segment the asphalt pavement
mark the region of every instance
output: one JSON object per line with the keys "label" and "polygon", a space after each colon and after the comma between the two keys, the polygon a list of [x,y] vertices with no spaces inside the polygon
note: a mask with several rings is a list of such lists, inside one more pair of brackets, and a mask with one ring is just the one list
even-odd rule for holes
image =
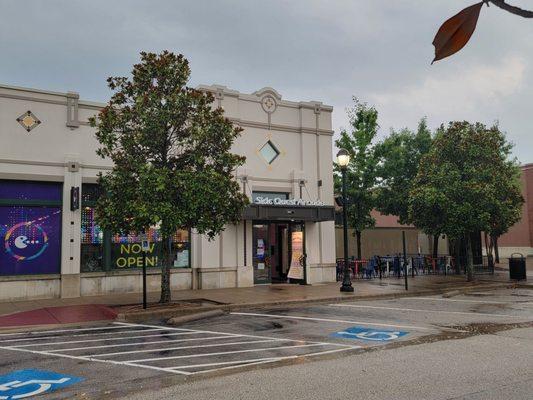
{"label": "asphalt pavement", "polygon": [[6,387],[1,375],[28,369],[53,372],[82,380],[38,397],[44,399],[91,398],[164,399],[185,398],[189,399],[336,398],[435,398],[505,398],[528,399],[533,390],[533,291],[528,289],[499,289],[449,297],[431,296],[286,307],[249,309],[182,325],[117,323],[95,326],[0,335],[0,398],[14,399],[13,378]]}

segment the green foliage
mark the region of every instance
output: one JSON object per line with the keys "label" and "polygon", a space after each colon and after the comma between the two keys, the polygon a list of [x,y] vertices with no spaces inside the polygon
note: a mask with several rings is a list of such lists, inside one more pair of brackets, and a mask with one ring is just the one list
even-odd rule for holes
{"label": "green foliage", "polygon": [[[376,109],[353,98],[355,104],[348,111],[350,130],[342,130],[339,138],[335,143],[336,147],[346,149],[350,155],[350,161],[346,173],[348,206],[347,211],[348,225],[357,232],[361,232],[365,229],[373,227],[376,221],[370,216],[375,204],[373,192],[376,182],[376,162],[373,143],[379,127],[377,122],[378,118],[378,113]],[[340,169],[335,164],[335,191],[341,194],[342,188]]]}
{"label": "green foliage", "polygon": [[[493,232],[504,232],[520,218],[521,208],[524,201],[520,193],[519,170],[516,160],[510,160],[511,146],[497,125],[489,128],[480,123],[472,124],[465,122],[451,122],[447,127],[441,126],[436,135],[430,150],[422,159],[419,170],[410,193],[409,208],[410,217],[416,226],[429,233],[446,233],[451,239],[465,240],[470,250],[470,234],[480,231]],[[468,258],[469,278],[471,277],[471,253]]]}
{"label": "green foliage", "polygon": [[509,160],[510,152],[512,147],[496,125],[488,129],[482,124],[472,124],[465,122],[452,122],[446,127],[442,126],[438,131],[431,150],[423,159],[411,193],[410,206],[411,216],[417,225],[428,231],[438,225],[443,226],[441,231],[453,238],[460,238],[475,231],[491,231],[491,226],[497,218],[499,223],[508,227],[515,223],[520,216],[523,199],[520,193],[519,170],[516,160]]}
{"label": "green foliage", "polygon": [[[213,107],[214,96],[186,86],[190,73],[188,61],[182,56],[165,51],[161,54],[141,53],[141,63],[134,65],[131,78],[113,77],[108,79],[108,85],[114,92],[108,104],[90,124],[97,128],[96,136],[101,146],[97,151],[100,156],[111,160],[114,164],[112,172],[100,176],[99,180],[105,194],[97,204],[98,223],[105,229],[115,232],[143,232],[148,226],[159,225],[163,236],[163,245],[178,228],[191,228],[212,238],[221,232],[226,224],[238,222],[247,201],[234,178],[234,171],[246,159],[230,152],[231,146],[242,130],[225,118],[222,109]],[[169,292],[167,261],[163,271],[162,292]]]}
{"label": "green foliage", "polygon": [[397,216],[400,223],[405,224],[412,223],[409,219],[409,194],[418,171],[420,160],[430,149],[432,141],[431,133],[427,126],[426,119],[421,119],[416,133],[406,128],[398,132],[393,130],[389,136],[375,146],[375,156],[378,162],[377,173],[380,179],[379,185],[375,192],[377,209],[384,214]]}

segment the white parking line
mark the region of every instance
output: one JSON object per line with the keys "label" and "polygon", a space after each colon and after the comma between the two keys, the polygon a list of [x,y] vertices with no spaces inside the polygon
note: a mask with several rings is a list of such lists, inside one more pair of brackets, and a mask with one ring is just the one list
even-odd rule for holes
{"label": "white parking line", "polygon": [[[243,336],[252,338],[265,339],[272,339],[272,337],[255,335],[245,334],[242,335],[230,333],[225,333],[213,331],[197,330],[188,329],[182,328],[167,328],[172,329],[183,331],[198,332],[216,334],[223,334],[237,336]],[[309,343],[314,343],[318,344],[336,346],[341,346],[345,347],[348,345],[342,344],[325,342],[305,341]],[[135,326],[151,327],[155,327],[157,325],[139,325],[141,324]],[[122,324],[133,325],[135,324],[130,324],[118,322],[115,324]],[[231,313],[229,314],[240,314],[240,313]],[[242,315],[247,313],[241,313]],[[252,313],[248,315],[253,315]],[[296,339],[292,341],[297,341]]]}
{"label": "white parking line", "polygon": [[465,312],[453,311],[433,310],[415,309],[394,307],[372,306],[365,305],[343,304],[331,304],[328,306],[337,307],[369,309],[389,310],[400,311],[415,312],[426,313],[430,313],[453,314],[458,315],[479,316],[483,316],[513,318],[527,318],[526,316],[522,316],[502,314],[481,313],[477,312]]}
{"label": "white parking line", "polygon": [[[130,365],[129,363],[109,360],[102,360],[90,358],[79,356],[75,356],[63,354],[57,354],[52,352],[48,352],[32,350],[13,347],[1,347],[0,345],[0,349],[8,350],[17,351],[35,354],[42,355],[53,356],[77,360],[89,361],[105,363],[113,364],[118,365]],[[176,371],[152,366],[138,365],[130,364],[133,366],[137,366],[141,368],[153,369],[156,370],[169,372],[173,372],[177,374],[190,375],[190,373],[183,371]]]}
{"label": "white parking line", "polygon": [[[22,352],[50,357],[59,357],[68,359],[135,367],[183,375],[189,375],[224,369],[237,368],[288,359],[304,358],[360,348],[362,346],[354,346],[338,343],[315,342],[285,338],[272,337],[170,327],[166,328],[155,325],[147,325],[124,323],[114,323],[115,327],[125,329],[114,333],[147,332],[158,331],[158,334],[142,335],[122,335],[117,338],[104,338],[76,340],[67,340],[70,338],[75,339],[80,336],[87,336],[91,334],[78,334],[76,329],[68,330],[71,334],[58,336],[62,342],[52,342],[57,336],[33,337],[25,337],[6,341],[9,345],[0,345],[0,349]],[[201,357],[213,357],[200,364],[194,364],[188,365],[184,368],[175,366],[163,367],[147,364],[153,362],[178,359],[183,360],[188,359],[193,360]],[[269,352],[275,352],[276,356],[249,360],[225,361],[223,357],[255,352]],[[136,346],[140,349],[83,355],[67,354],[79,350],[119,348],[125,346]],[[160,356],[156,358],[138,359],[133,360],[127,358],[135,354],[160,353],[158,352],[176,351],[178,355],[174,356]],[[236,346],[236,350],[201,353],[193,350],[191,354],[183,354],[180,350],[226,347],[224,346]],[[296,355],[284,355],[283,350],[311,348],[322,347],[318,351]],[[156,337],[167,340],[162,340],[120,343],[108,343],[113,340],[128,340],[148,337]],[[165,347],[178,342],[191,342],[193,341],[203,341],[198,344],[188,344],[172,347]],[[53,346],[75,344],[81,344],[77,347],[53,349]],[[264,348],[258,347],[242,349],[246,345],[255,346],[265,342],[269,347]],[[197,337],[187,338],[167,339],[169,336],[193,335]],[[230,342],[214,342],[210,344],[202,343],[208,341],[230,339]],[[112,360],[113,356],[125,356],[123,361]],[[98,337],[102,335],[95,329],[91,335]],[[204,367],[217,367],[199,371],[192,370]],[[82,345],[95,342],[104,342],[91,346]],[[150,349],[145,347],[158,344],[159,347]],[[282,342],[289,342],[285,346]]]}
{"label": "white parking line", "polygon": [[485,301],[479,300],[457,299],[444,298],[424,297],[405,297],[400,300],[413,300],[411,301],[418,300],[438,301],[449,302],[458,302],[480,304],[485,304],[504,305],[508,304],[525,305],[529,305],[533,303],[529,302],[524,302],[502,301]]}
{"label": "white parking line", "polygon": [[321,346],[325,346],[321,343],[314,343],[310,344],[289,346],[283,346],[267,348],[252,349],[240,350],[225,352],[206,353],[198,354],[176,356],[166,357],[161,357],[145,359],[130,360],[129,362],[133,363],[148,362],[168,360],[189,358],[193,358],[211,356],[234,354],[253,352],[259,352],[263,351],[284,349],[293,348],[303,348]]}
{"label": "white parking line", "polygon": [[[82,347],[61,349],[55,349],[49,350],[55,352],[65,352],[81,350],[97,349],[114,347],[118,347],[139,346],[156,344],[167,343],[171,343],[197,341],[203,341],[219,339],[234,339],[236,336],[216,336],[212,337],[205,337],[188,339],[168,340],[148,342],[140,342],[120,344]],[[22,346],[14,346],[17,347],[24,347]]]}
{"label": "white parking line", "polygon": [[221,347],[231,345],[253,344],[260,343],[269,343],[277,341],[290,341],[290,339],[270,339],[268,340],[242,341],[238,342],[218,343],[214,344],[202,345],[185,346],[165,348],[149,349],[129,351],[122,352],[106,353],[102,353],[96,354],[86,355],[86,357],[105,357],[128,354],[147,353],[153,352],[172,351],[186,349],[198,348]]}
{"label": "white parking line", "polygon": [[[142,338],[158,337],[177,336],[184,335],[203,334],[207,334],[204,332],[200,333],[192,331],[193,332],[179,332],[169,333],[150,335],[137,335],[133,336],[116,338],[96,339],[92,339],[72,341],[55,342],[45,343],[36,343],[24,345],[20,345],[16,344],[12,346],[17,348],[24,347],[49,346],[67,344],[87,343],[92,342],[113,341],[122,340],[126,340]],[[241,335],[227,334],[226,335],[227,337],[240,336]]]}
{"label": "white parking line", "polygon": [[[308,358],[340,352],[345,351],[350,349],[336,349],[334,350],[330,350],[313,353],[309,353],[304,355],[296,355],[279,357],[265,358],[246,360],[246,364],[243,366],[251,366],[268,363],[284,360],[302,358]],[[243,360],[238,361],[226,362],[221,362],[205,364],[200,364],[188,365],[179,367],[175,367],[169,368],[173,370],[179,368],[181,370],[186,369],[199,368],[207,366],[216,366],[238,364],[236,365],[199,371],[195,371],[194,374],[204,374],[209,372],[216,371],[231,369],[242,367]],[[353,346],[354,349],[361,347],[359,346]]]}
{"label": "white parking line", "polygon": [[287,319],[306,320],[324,322],[342,323],[351,324],[362,325],[379,326],[397,328],[403,328],[417,330],[426,330],[433,331],[437,328],[422,327],[407,325],[388,324],[371,322],[369,321],[361,321],[341,320],[335,319],[319,318],[300,316],[295,316],[272,314],[246,313],[247,312],[231,312],[232,315],[251,316],[263,317],[276,318]]}
{"label": "white parking line", "polygon": [[77,328],[61,330],[50,330],[42,331],[26,332],[8,333],[4,334],[0,334],[0,339],[5,336],[28,335],[36,335],[46,333],[62,333],[69,332],[92,331],[100,330],[115,329],[123,329],[125,326],[100,326],[102,327],[82,328],[77,329]]}
{"label": "white parking line", "polygon": [[[71,337],[92,336],[97,335],[99,336],[117,334],[126,334],[134,332],[145,332],[158,331],[167,330],[166,328],[158,327],[159,328],[134,330],[117,332],[109,332],[98,334],[100,333],[87,333],[83,334],[65,335],[65,337]],[[34,337],[30,338],[12,339],[4,340],[0,341],[0,343],[3,343],[27,341],[41,340],[58,338],[58,336],[45,336],[43,337]]]}
{"label": "white parking line", "polygon": [[176,367],[172,367],[168,369],[175,370],[198,368],[214,366],[225,365],[239,364],[252,363],[256,363],[262,361],[274,361],[282,359],[291,358],[295,358],[299,356],[288,356],[286,357],[273,357],[261,358],[249,359],[234,361],[223,362],[209,363],[202,364],[184,365]]}

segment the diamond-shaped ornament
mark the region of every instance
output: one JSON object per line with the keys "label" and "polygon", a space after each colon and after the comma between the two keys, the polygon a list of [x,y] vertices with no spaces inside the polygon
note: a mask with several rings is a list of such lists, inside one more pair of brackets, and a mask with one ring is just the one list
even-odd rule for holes
{"label": "diamond-shaped ornament", "polygon": [[29,132],[39,125],[41,122],[32,112],[28,110],[28,111],[17,118],[17,120],[22,127],[28,132]]}

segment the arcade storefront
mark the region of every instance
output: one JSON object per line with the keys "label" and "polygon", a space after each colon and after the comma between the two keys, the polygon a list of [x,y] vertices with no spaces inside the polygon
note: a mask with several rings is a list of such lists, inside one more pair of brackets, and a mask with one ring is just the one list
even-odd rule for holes
{"label": "arcade storefront", "polygon": [[[61,270],[63,183],[15,180],[0,180],[0,236],[3,240],[0,256],[0,275],[8,276],[60,274]],[[81,241],[80,268],[82,273],[141,269],[143,265],[143,255],[141,249],[141,239],[135,235],[120,235],[100,229],[95,219],[95,207],[99,192],[97,184],[82,184],[81,225],[80,237]],[[171,239],[171,247],[174,257],[173,268],[190,268],[190,230],[178,230]],[[157,229],[151,228],[147,235],[151,245],[146,257],[147,268],[161,268],[161,238]]]}
{"label": "arcade storefront", "polygon": [[[105,231],[99,225],[94,211],[98,197],[98,176],[113,170],[112,162],[97,155],[99,145],[89,121],[105,104],[82,100],[76,92],[61,93],[0,84],[0,135],[4,146],[0,146],[0,301],[9,301],[48,298],[63,298],[141,292],[143,257],[140,237]],[[245,130],[233,143],[232,152],[246,157],[246,162],[234,171],[235,179],[251,202],[238,223],[226,225],[221,233],[213,239],[189,229],[178,229],[171,239],[172,259],[170,282],[172,290],[213,289],[244,287],[285,282],[315,284],[335,281],[335,250],[332,155],[332,107],[317,101],[287,101],[274,88],[264,87],[252,93],[243,93],[221,85],[200,85],[198,89],[212,94],[218,107],[223,108],[226,117]],[[147,233],[150,245],[146,258],[148,292],[157,292],[161,288],[162,238],[155,226]]]}
{"label": "arcade storefront", "polygon": [[254,279],[254,284],[289,283],[304,283],[308,281],[306,274],[307,268],[306,223],[313,223],[325,221],[330,221],[334,219],[334,207],[325,205],[319,201],[308,201],[300,199],[289,199],[289,193],[281,192],[252,192],[253,203],[245,210],[244,219],[251,220],[252,228],[252,256]]}

